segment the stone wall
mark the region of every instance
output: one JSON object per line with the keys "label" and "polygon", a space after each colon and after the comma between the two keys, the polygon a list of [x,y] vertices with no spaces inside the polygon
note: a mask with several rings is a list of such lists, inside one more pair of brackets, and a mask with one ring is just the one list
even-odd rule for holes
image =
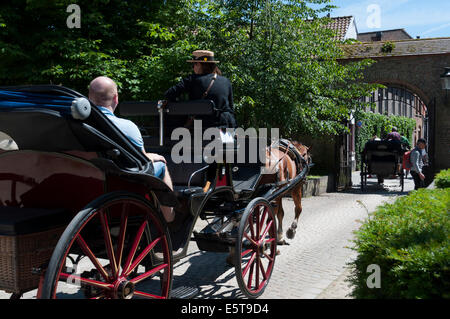
{"label": "stone wall", "polygon": [[312,177],[308,177],[307,181],[303,186],[302,193],[304,198],[305,197],[318,196],[325,193],[334,192],[335,190],[335,178],[333,174],[329,174],[328,176]]}
{"label": "stone wall", "polygon": [[336,167],[335,142],[335,137],[321,138],[315,138],[311,136],[304,136],[296,139],[301,142],[305,145],[311,148],[312,160],[315,165],[313,168],[312,174],[315,174],[315,172],[319,172],[318,174],[328,173],[335,172],[337,168]]}

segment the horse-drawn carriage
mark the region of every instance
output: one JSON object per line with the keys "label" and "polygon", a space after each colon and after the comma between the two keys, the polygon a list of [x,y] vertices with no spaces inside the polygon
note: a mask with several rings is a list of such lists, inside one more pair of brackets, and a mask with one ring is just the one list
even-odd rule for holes
{"label": "horse-drawn carriage", "polygon": [[[146,102],[119,104],[121,115],[144,116],[149,122],[141,125],[146,150],[164,155],[174,184],[173,190],[153,175],[153,165],[98,108],[77,92],[60,86],[25,86],[0,89],[0,129],[18,144],[18,150],[0,151],[0,289],[13,293],[12,297],[19,297],[25,292],[37,289],[37,298],[157,298],[190,298],[197,289],[172,289],[174,263],[186,256],[189,242],[195,241],[201,251],[232,252],[238,284],[244,295],[251,298],[261,296],[272,274],[277,252],[277,224],[274,212],[274,201],[304,181],[310,166],[304,162],[296,177],[279,184],[276,171],[266,171],[264,162],[233,164],[223,161],[211,161],[207,164],[204,157],[190,164],[173,162],[170,153],[174,143],[170,138],[173,128],[193,117],[210,119],[215,109],[212,101],[161,104]],[[167,224],[161,212],[161,206],[174,207],[175,220]],[[208,221],[208,226],[201,231],[193,231],[198,218]]]}
{"label": "horse-drawn carriage", "polygon": [[361,155],[361,190],[367,187],[367,181],[368,175],[376,175],[378,180],[378,184],[382,184],[385,178],[393,176],[399,176],[401,190],[403,193],[405,175],[402,166],[403,155],[405,151],[402,146],[401,143],[393,140],[374,140],[367,142]]}

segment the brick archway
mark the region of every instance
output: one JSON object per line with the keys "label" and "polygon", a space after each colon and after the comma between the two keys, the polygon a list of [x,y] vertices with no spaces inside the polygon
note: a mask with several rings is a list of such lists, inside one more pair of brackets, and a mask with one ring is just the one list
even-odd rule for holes
{"label": "brick archway", "polygon": [[341,61],[345,63],[366,58],[375,60],[374,64],[364,71],[365,81],[371,83],[379,83],[385,85],[399,85],[417,94],[427,106],[428,112],[430,137],[429,142],[429,155],[436,171],[450,167],[450,92],[446,92],[441,88],[440,77],[446,67],[450,67],[450,38],[434,38],[432,39],[420,39],[393,41],[394,49],[388,53],[382,51],[383,42],[360,43],[342,46],[345,58]]}

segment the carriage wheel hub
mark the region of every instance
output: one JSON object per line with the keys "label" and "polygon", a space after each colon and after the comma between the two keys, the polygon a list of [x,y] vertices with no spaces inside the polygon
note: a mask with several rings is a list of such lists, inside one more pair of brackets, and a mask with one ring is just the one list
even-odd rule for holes
{"label": "carriage wheel hub", "polygon": [[116,296],[119,299],[130,299],[134,296],[135,287],[134,283],[131,282],[124,279],[120,280],[119,279],[115,286]]}
{"label": "carriage wheel hub", "polygon": [[258,248],[259,252],[262,254],[264,253],[268,246],[268,243],[267,245],[266,240],[263,240],[259,243]]}

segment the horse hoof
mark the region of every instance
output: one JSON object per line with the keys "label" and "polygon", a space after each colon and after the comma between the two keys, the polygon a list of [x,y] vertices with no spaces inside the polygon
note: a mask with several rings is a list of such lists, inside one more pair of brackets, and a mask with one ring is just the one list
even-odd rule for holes
{"label": "horse hoof", "polygon": [[288,239],[292,239],[294,238],[296,234],[296,230],[291,228],[289,228],[286,233],[286,235]]}
{"label": "horse hoof", "polygon": [[282,240],[277,241],[277,245],[289,245],[288,241],[287,243],[284,239]]}

